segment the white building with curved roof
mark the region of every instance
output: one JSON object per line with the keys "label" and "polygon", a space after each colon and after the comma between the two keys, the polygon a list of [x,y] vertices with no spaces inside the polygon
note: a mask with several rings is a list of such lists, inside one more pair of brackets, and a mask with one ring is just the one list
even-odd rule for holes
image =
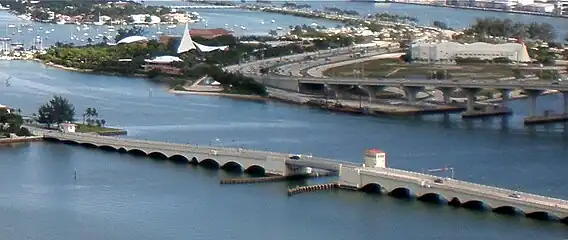
{"label": "white building with curved roof", "polygon": [[117,42],[117,44],[121,44],[125,43],[127,44],[131,43],[144,41],[148,41],[148,38],[147,38],[143,36],[130,36],[125,38],[124,38]]}
{"label": "white building with curved roof", "polygon": [[463,44],[452,42],[444,42],[440,43],[421,43],[412,45],[410,52],[413,60],[426,61],[452,61],[458,58],[475,58],[483,60],[489,60],[497,58],[507,58],[515,62],[530,62],[531,60],[525,45],[520,43],[491,44],[482,42],[478,42],[470,44]]}

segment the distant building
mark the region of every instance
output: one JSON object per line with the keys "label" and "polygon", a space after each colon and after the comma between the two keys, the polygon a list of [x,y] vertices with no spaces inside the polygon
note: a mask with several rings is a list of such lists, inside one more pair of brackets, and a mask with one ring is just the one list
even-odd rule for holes
{"label": "distant building", "polygon": [[474,58],[482,60],[490,60],[498,58],[506,58],[515,62],[530,62],[531,60],[525,45],[521,43],[492,44],[480,42],[469,44],[463,44],[452,42],[444,42],[440,43],[422,43],[412,45],[410,52],[412,60],[421,61],[432,61],[437,62],[450,61],[454,61],[458,58]]}
{"label": "distant building", "polygon": [[175,62],[183,62],[183,60],[178,57],[172,56],[161,56],[153,59],[149,59],[145,60],[146,64],[142,65],[144,71],[158,70],[163,73],[171,75],[181,75],[183,74],[181,69],[172,65]]}
{"label": "distant building", "polygon": [[12,112],[11,111],[11,110],[8,106],[0,104],[0,109],[5,109],[7,112],[8,113]]}

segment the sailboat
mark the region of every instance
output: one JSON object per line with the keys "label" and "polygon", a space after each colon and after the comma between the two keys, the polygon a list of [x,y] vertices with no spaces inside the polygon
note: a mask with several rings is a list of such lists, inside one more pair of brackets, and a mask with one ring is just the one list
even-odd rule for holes
{"label": "sailboat", "polygon": [[99,26],[106,24],[102,21],[101,20],[100,12],[99,11],[98,20],[98,21],[93,23],[94,25]]}
{"label": "sailboat", "polygon": [[8,88],[9,87],[12,85],[10,81],[9,80],[13,77],[9,77],[9,78],[5,80],[5,84]]}
{"label": "sailboat", "polygon": [[160,25],[158,22],[157,26],[157,30],[156,34],[158,35],[162,35],[163,33],[164,32],[160,31]]}

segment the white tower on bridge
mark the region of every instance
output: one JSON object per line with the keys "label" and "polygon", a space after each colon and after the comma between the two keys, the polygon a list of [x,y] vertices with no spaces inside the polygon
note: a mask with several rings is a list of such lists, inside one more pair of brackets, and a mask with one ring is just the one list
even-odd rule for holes
{"label": "white tower on bridge", "polygon": [[365,151],[365,159],[364,157],[365,162],[362,167],[377,168],[386,168],[387,166],[386,153],[383,151],[379,149],[369,149]]}

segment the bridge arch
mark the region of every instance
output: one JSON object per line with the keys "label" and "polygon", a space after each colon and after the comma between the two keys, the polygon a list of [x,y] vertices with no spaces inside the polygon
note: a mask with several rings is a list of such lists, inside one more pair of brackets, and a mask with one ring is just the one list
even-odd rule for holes
{"label": "bridge arch", "polygon": [[54,138],[50,138],[50,140],[56,142],[54,141],[58,141],[65,144],[74,145],[80,145],[80,143],[75,141],[69,140],[59,140]]}
{"label": "bridge arch", "polygon": [[525,213],[525,216],[529,218],[539,220],[543,220],[558,219],[558,217],[554,215],[547,212],[541,211],[537,211],[535,212]]}
{"label": "bridge arch", "polygon": [[230,172],[243,172],[244,168],[241,164],[235,161],[227,161],[223,166],[222,164],[221,169],[223,169]]}
{"label": "bridge arch", "polygon": [[97,146],[101,149],[107,151],[117,151],[119,150],[114,147],[109,145],[99,145],[101,146]]}
{"label": "bridge arch", "polygon": [[484,211],[488,209],[492,209],[491,206],[487,205],[485,202],[478,200],[470,200],[461,204],[462,207],[467,209]]}
{"label": "bridge arch", "polygon": [[248,166],[245,170],[245,172],[250,174],[253,175],[264,175],[266,174],[266,170],[263,166],[257,165],[250,165],[252,166]]}
{"label": "bridge arch", "polygon": [[121,147],[116,150],[120,153],[126,153],[129,151],[125,148]]}
{"label": "bridge arch", "polygon": [[383,192],[382,186],[380,184],[376,183],[369,183],[360,188],[360,190],[366,193],[377,194],[382,194]]}
{"label": "bridge arch", "polygon": [[411,189],[406,187],[397,187],[393,189],[388,193],[391,196],[398,198],[407,198],[407,199],[415,197]]}
{"label": "bridge arch", "polygon": [[508,215],[516,215],[522,211],[517,208],[516,208],[512,206],[500,206],[492,209],[493,212]]}
{"label": "bridge arch", "polygon": [[190,159],[189,159],[185,156],[179,154],[175,154],[168,157],[169,160],[175,163],[190,163]]}
{"label": "bridge arch", "polygon": [[217,160],[210,158],[206,158],[200,161],[199,160],[199,165],[200,165],[207,168],[218,169],[220,168],[220,164]]}
{"label": "bridge arch", "polygon": [[168,159],[168,156],[165,154],[161,152],[150,152],[150,153],[146,155],[152,158],[159,159]]}
{"label": "bridge arch", "polygon": [[79,143],[80,145],[88,148],[98,148],[98,145],[90,143]]}
{"label": "bridge arch", "polygon": [[417,196],[417,199],[424,202],[438,203],[442,203],[450,201],[443,195],[435,192],[428,192],[421,195],[422,196]]}
{"label": "bridge arch", "polygon": [[132,149],[128,150],[128,153],[138,156],[145,156],[149,155],[144,151],[139,149]]}

